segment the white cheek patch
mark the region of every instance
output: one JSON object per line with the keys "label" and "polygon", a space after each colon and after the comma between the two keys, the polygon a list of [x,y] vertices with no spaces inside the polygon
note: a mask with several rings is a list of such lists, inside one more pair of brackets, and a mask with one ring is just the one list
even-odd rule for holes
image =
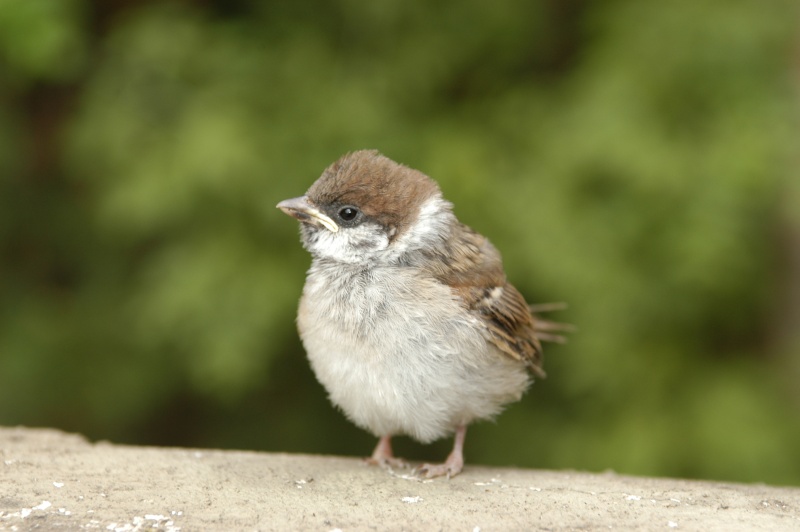
{"label": "white cheek patch", "polygon": [[356,227],[350,228],[343,228],[335,233],[325,230],[319,231],[314,238],[307,242],[307,248],[312,254],[348,263],[358,263],[372,260],[375,253],[385,250],[389,244],[388,236],[380,228],[371,224],[365,223]]}
{"label": "white cheek patch", "polygon": [[416,223],[397,239],[393,245],[393,253],[398,255],[410,250],[419,249],[428,245],[437,245],[441,240],[442,236],[448,233],[448,227],[454,218],[451,211],[452,205],[437,194],[426,201],[422,204]]}
{"label": "white cheek patch", "polygon": [[421,206],[416,222],[390,244],[390,239],[395,236],[394,230],[387,231],[374,223],[365,222],[355,227],[341,228],[336,233],[323,228],[318,228],[312,232],[308,230],[304,230],[304,245],[313,255],[351,264],[363,263],[392,262],[407,252],[430,246],[438,246],[444,235],[449,234],[449,227],[454,221],[450,203],[437,195],[424,202]]}

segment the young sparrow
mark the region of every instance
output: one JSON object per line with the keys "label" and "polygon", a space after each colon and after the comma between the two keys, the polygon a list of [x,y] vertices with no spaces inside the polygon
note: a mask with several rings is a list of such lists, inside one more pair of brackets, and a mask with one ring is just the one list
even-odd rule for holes
{"label": "young sparrow", "polygon": [[506,280],[499,253],[487,239],[459,222],[434,181],[420,172],[394,162],[373,150],[347,154],[327,168],[304,196],[280,202],[276,207],[301,222],[302,243],[313,257],[299,306],[298,328],[313,370],[333,401],[352,422],[381,438],[369,461],[386,466],[403,464],[392,455],[390,437],[405,434],[425,444],[455,432],[454,449],[443,464],[425,464],[416,471],[427,477],[458,475],[463,466],[463,444],[467,425],[475,420],[493,418],[505,404],[519,400],[535,376],[544,377],[539,337],[558,338],[539,327],[522,295]]}

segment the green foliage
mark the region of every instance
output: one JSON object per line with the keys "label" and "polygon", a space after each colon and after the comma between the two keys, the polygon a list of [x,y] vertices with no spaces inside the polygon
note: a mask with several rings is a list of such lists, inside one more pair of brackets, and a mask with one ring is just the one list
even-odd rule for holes
{"label": "green foliage", "polygon": [[79,0],[65,0],[57,2],[46,0],[0,0],[0,46],[5,64],[9,67],[7,82],[11,81],[25,84],[37,81],[66,81],[72,78],[84,63],[88,36],[84,24],[83,2]]}
{"label": "green foliage", "polygon": [[[99,11],[89,1],[4,1],[0,10],[0,423],[56,426],[120,441],[367,454],[373,442],[331,409],[306,365],[292,320],[309,259],[298,243],[295,223],[273,208],[279,200],[301,194],[328,164],[346,151],[372,147],[437,179],[462,220],[491,237],[504,256],[509,277],[531,301],[568,301],[571,309],[557,317],[579,326],[569,345],[547,347],[549,376],[497,421],[472,428],[467,446],[469,461],[800,484],[800,400],[797,323],[777,315],[800,317],[800,303],[789,287],[800,286],[800,259],[791,260],[800,232],[795,152],[798,111],[794,79],[797,7],[787,0],[765,9],[759,2],[527,2],[409,4],[405,2],[225,3],[125,3]],[[399,451],[411,456],[444,455],[449,441],[427,450],[401,441]]]}

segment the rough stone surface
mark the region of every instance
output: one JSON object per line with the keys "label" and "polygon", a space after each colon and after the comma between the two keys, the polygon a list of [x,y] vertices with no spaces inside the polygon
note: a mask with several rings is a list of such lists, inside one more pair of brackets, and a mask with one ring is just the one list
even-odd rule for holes
{"label": "rough stone surface", "polygon": [[454,479],[416,480],[406,471],[387,472],[351,458],[211,450],[137,447],[88,442],[79,436],[48,429],[0,428],[0,530],[110,530],[119,532],[145,530],[217,531],[256,530],[482,530],[687,530],[718,531],[800,530],[800,489],[726,483],[631,477],[618,475],[492,468],[469,465]]}

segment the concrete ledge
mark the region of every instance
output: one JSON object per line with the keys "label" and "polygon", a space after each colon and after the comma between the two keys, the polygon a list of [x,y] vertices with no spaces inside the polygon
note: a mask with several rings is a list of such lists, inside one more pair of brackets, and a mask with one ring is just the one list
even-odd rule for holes
{"label": "concrete ledge", "polygon": [[229,451],[137,447],[88,442],[79,436],[48,429],[0,428],[0,530],[146,530],[377,530],[645,530],[800,530],[800,489],[764,486],[632,477],[616,475],[493,468],[468,465],[459,477],[422,482],[406,476],[402,470],[391,474],[349,458]]}

